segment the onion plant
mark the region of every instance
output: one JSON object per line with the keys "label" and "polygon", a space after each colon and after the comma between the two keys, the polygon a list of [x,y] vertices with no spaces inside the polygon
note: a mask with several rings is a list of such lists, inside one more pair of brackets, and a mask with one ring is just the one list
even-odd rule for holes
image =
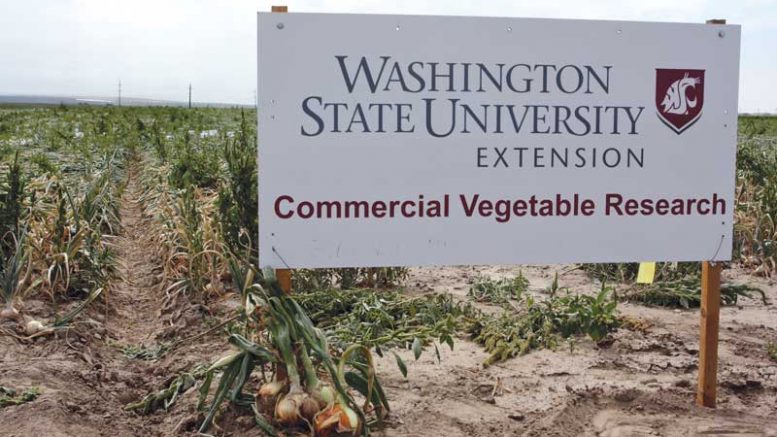
{"label": "onion plant", "polygon": [[[273,433],[276,426],[286,429],[306,429],[316,435],[346,434],[350,435],[367,434],[366,413],[373,411],[379,421],[388,410],[389,406],[376,375],[369,349],[361,345],[351,345],[337,358],[333,356],[326,340],[294,298],[281,290],[272,270],[265,270],[260,284],[250,284],[253,276],[250,268],[240,268],[233,262],[232,270],[236,277],[242,274],[247,276],[235,280],[238,289],[242,290],[245,307],[245,328],[255,341],[234,333],[229,340],[236,350],[216,361],[208,370],[200,391],[204,399],[208,393],[214,373],[221,371],[222,376],[199,432],[205,432],[210,426],[221,403],[227,399],[239,405],[251,405],[255,412],[257,423],[269,433]],[[271,367],[274,377],[263,382],[255,395],[243,393],[243,388],[255,367]],[[348,390],[349,386],[366,397],[364,405],[359,407]],[[263,327],[260,332],[251,327]]]}
{"label": "onion plant", "polygon": [[24,243],[26,231],[22,230],[21,235],[16,239],[14,245],[5,249],[11,253],[8,256],[4,255],[0,268],[0,294],[4,302],[4,306],[0,314],[0,319],[6,319],[17,318],[18,312],[14,306],[14,301],[22,285],[25,281],[22,276],[27,257],[26,250]]}
{"label": "onion plant", "polygon": [[[89,108],[76,110],[44,109],[33,111],[19,110],[13,135],[7,139],[15,152],[13,160],[0,178],[0,242],[3,258],[2,266],[24,265],[20,273],[13,269],[3,273],[9,295],[12,279],[18,274],[15,299],[37,292],[47,292],[54,302],[93,295],[96,290],[107,290],[117,275],[116,257],[109,240],[120,232],[119,205],[125,179],[124,164],[134,128],[117,113]],[[0,163],[0,168],[5,169],[5,163]]]}

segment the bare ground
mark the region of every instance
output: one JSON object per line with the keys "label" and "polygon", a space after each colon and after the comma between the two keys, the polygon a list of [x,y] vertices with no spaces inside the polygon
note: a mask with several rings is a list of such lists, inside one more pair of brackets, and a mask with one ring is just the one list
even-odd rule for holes
{"label": "bare ground", "polygon": [[[694,406],[698,348],[698,311],[667,310],[627,304],[619,305],[622,313],[646,322],[647,330],[619,330],[610,346],[601,348],[582,338],[570,347],[534,352],[484,369],[481,364],[488,354],[466,339],[458,339],[453,350],[441,346],[441,363],[427,352],[416,363],[410,351],[400,351],[409,367],[408,379],[403,378],[390,354],[377,362],[392,408],[386,428],[376,433],[381,436],[654,436],[777,436],[777,364],[768,358],[765,344],[777,341],[777,308],[746,298],[737,306],[722,308],[718,408],[714,410]],[[160,283],[155,238],[138,202],[135,178],[131,177],[122,205],[123,235],[114,241],[122,260],[121,279],[109,292],[106,304],[93,305],[73,326],[50,337],[25,342],[8,335],[0,336],[0,385],[18,388],[39,386],[43,394],[31,403],[0,409],[0,436],[123,436],[192,435],[200,416],[196,410],[196,390],[188,390],[172,408],[145,416],[123,410],[125,405],[166,386],[173,377],[199,363],[208,363],[228,350],[223,337],[215,333],[177,345],[159,360],[131,358],[128,347],[154,346],[203,332],[220,322],[236,303],[233,298],[206,307],[185,302],[168,302]],[[531,280],[533,293],[541,294],[558,271],[562,285],[592,292],[597,286],[571,266],[526,266],[519,267],[454,267],[413,269],[407,285],[408,294],[450,293],[463,299],[473,276],[480,274],[499,276],[516,274],[520,270]],[[248,417],[229,416],[216,419],[216,430],[235,435],[262,435]],[[759,285],[772,302],[777,302],[777,285],[731,270],[724,272],[725,279]],[[52,322],[54,313],[48,302],[27,299],[22,312],[45,322]]]}
{"label": "bare ground", "polygon": [[[648,328],[645,332],[620,329],[609,347],[601,348],[583,339],[568,349],[538,351],[483,369],[481,364],[488,355],[480,348],[467,341],[458,341],[453,352],[444,347],[442,361],[439,365],[432,356],[424,356],[417,362],[409,365],[409,379],[405,382],[390,359],[381,360],[380,371],[393,398],[392,426],[384,435],[423,436],[490,436],[494,435],[559,436],[700,436],[716,435],[777,436],[777,363],[770,360],[766,352],[767,341],[777,341],[777,310],[772,306],[764,306],[760,299],[744,299],[739,306],[722,308],[718,408],[714,410],[694,406],[699,343],[698,310],[668,310],[628,304],[619,305],[622,313],[647,322]],[[433,268],[413,269],[413,284],[425,292],[446,292],[464,297],[468,289],[467,280],[480,273],[496,277],[523,272],[531,281],[534,293],[539,294],[549,285],[555,272],[563,272],[560,282],[575,289],[593,291],[597,288],[585,275],[569,266],[538,266],[534,267]],[[747,281],[761,286],[773,302],[777,297],[777,286],[730,271],[724,274],[734,281]],[[406,351],[402,358],[411,363],[413,355]]]}

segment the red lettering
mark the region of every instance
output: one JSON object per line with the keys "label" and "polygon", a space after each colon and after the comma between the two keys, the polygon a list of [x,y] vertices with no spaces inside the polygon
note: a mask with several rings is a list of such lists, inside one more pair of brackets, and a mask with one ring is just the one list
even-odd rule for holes
{"label": "red lettering", "polygon": [[460,195],[459,197],[466,216],[470,217],[474,214],[477,204],[479,196],[478,194],[474,194],[473,198],[471,203],[467,202],[465,195]]}
{"label": "red lettering", "polygon": [[587,199],[582,202],[581,207],[581,211],[583,215],[587,216],[591,216],[594,214],[595,210],[595,205],[594,201],[590,199]]}
{"label": "red lettering", "polygon": [[718,198],[717,193],[714,193],[712,202],[713,204],[713,214],[717,214],[718,209],[718,205],[720,205],[720,210],[721,208],[720,214],[726,214],[726,203],[724,199],[722,199]]}
{"label": "red lettering", "polygon": [[386,213],[387,206],[385,202],[381,201],[377,201],[372,204],[372,213],[373,217],[380,218],[381,218],[385,217]]}
{"label": "red lettering", "polygon": [[415,216],[417,214],[416,213],[413,209],[415,205],[415,202],[411,201],[404,201],[403,203],[402,201],[401,211],[403,216],[407,218],[411,218]]}
{"label": "red lettering", "polygon": [[479,214],[484,217],[488,217],[492,214],[493,210],[493,203],[488,200],[484,200],[480,202],[479,207]]}
{"label": "red lettering", "polygon": [[701,215],[705,215],[709,214],[710,210],[710,201],[707,199],[702,199],[698,201],[697,206],[697,210]]}
{"label": "red lettering", "polygon": [[291,203],[294,203],[294,199],[290,196],[286,195],[282,195],[277,198],[274,205],[275,213],[279,218],[284,219],[290,219],[294,214],[292,210],[285,214],[281,210],[281,203],[284,201]]}
{"label": "red lettering", "polygon": [[638,202],[634,199],[630,199],[625,202],[624,209],[626,213],[626,214],[631,216],[636,215],[639,211],[639,206]]}
{"label": "red lettering", "polygon": [[655,210],[658,215],[666,215],[669,211],[669,204],[668,200],[664,199],[659,199],[655,204]]}
{"label": "red lettering", "polygon": [[654,212],[653,201],[650,199],[643,199],[640,203],[641,208],[643,216],[644,215],[652,215]]}
{"label": "red lettering", "polygon": [[617,194],[610,193],[606,195],[606,200],[605,215],[607,216],[611,215],[610,210],[614,210],[619,215],[623,215],[623,211],[622,211],[620,206],[623,201],[623,196]]}
{"label": "red lettering", "polygon": [[311,203],[307,201],[303,201],[298,204],[297,209],[297,213],[300,218],[307,219],[313,216],[315,212],[315,209]]}
{"label": "red lettering", "polygon": [[521,217],[526,215],[527,205],[526,201],[522,200],[518,200],[514,202],[513,207],[513,214],[517,216]]}

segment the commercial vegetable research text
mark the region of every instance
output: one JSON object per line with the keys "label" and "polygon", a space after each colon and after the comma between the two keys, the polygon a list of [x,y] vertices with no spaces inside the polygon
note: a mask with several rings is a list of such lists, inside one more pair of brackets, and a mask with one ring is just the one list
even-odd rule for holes
{"label": "commercial vegetable research text", "polygon": [[[617,193],[607,193],[601,202],[575,194],[568,196],[558,194],[551,198],[539,198],[533,195],[526,199],[487,199],[478,194],[453,196],[446,194],[439,198],[428,198],[421,193],[415,199],[395,200],[343,200],[322,200],[316,201],[298,200],[288,195],[279,195],[274,204],[275,215],[281,219],[325,220],[362,219],[396,219],[448,218],[458,213],[468,217],[492,217],[496,222],[505,223],[519,217],[572,217],[581,216],[590,217],[597,214],[624,216],[642,216],[726,215],[726,201],[714,192],[709,198],[669,199],[627,199]],[[598,208],[599,203],[604,205]]]}

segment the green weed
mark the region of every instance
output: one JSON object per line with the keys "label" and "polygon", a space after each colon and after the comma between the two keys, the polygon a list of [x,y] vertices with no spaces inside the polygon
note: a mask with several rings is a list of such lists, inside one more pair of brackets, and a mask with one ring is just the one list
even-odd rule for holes
{"label": "green weed", "polygon": [[777,343],[772,342],[768,342],[766,350],[767,354],[772,361],[777,362]]}

